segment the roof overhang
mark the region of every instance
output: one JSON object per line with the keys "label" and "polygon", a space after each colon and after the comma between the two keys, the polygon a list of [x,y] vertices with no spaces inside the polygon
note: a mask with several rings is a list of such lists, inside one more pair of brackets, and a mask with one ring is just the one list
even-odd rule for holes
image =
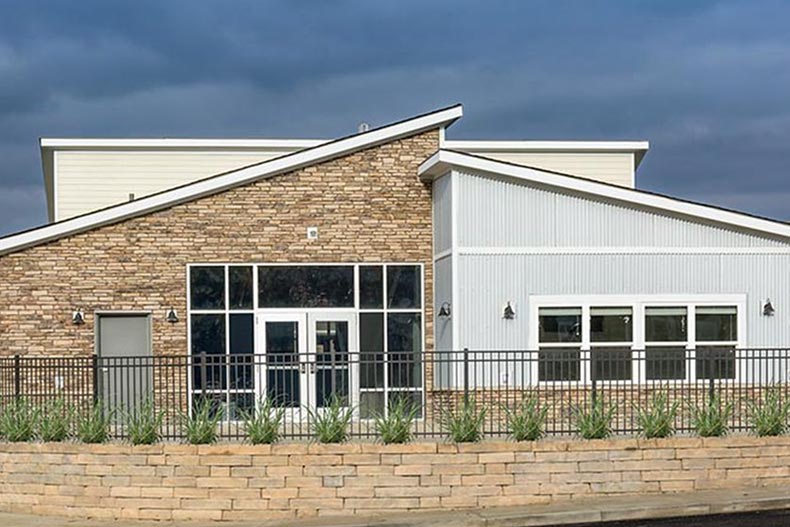
{"label": "roof overhang", "polygon": [[445,142],[446,149],[467,151],[484,156],[486,152],[497,153],[505,152],[520,153],[629,153],[634,155],[634,170],[638,167],[650,147],[649,141],[520,141],[462,140],[449,140]]}
{"label": "roof overhang", "polygon": [[143,215],[249,183],[353,153],[368,148],[433,129],[447,127],[463,115],[462,104],[452,106],[368,131],[339,139],[260,163],[214,176],[130,202],[121,204],[73,218],[0,238],[0,255],[5,254],[74,234]]}
{"label": "roof overhang", "polygon": [[419,176],[424,181],[431,181],[446,174],[454,169],[459,169],[515,179],[543,186],[547,186],[615,201],[667,212],[713,223],[726,225],[759,233],[790,239],[790,225],[778,221],[653,193],[609,184],[574,176],[508,163],[466,153],[442,149],[419,166]]}

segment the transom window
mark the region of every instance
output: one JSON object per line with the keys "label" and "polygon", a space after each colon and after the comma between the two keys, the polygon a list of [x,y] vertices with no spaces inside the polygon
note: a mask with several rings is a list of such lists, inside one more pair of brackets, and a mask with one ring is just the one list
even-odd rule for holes
{"label": "transom window", "polygon": [[678,299],[674,301],[663,298],[652,301],[650,297],[627,300],[622,297],[599,297],[591,301],[582,298],[574,305],[572,297],[546,300],[536,297],[533,302],[537,338],[533,342],[538,348],[537,379],[542,382],[581,381],[651,381],[733,379],[736,375],[736,350],[738,346],[739,311],[743,302],[733,297]]}

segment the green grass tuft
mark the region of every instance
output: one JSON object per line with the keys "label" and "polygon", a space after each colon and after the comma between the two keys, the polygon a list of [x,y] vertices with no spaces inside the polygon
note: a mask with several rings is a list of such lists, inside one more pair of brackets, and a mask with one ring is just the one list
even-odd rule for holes
{"label": "green grass tuft", "polygon": [[241,412],[245,425],[245,430],[249,441],[253,444],[272,444],[276,442],[280,439],[280,428],[283,421],[285,410],[284,408],[276,407],[268,397],[264,397],[260,400],[258,409],[250,412],[245,411]]}
{"label": "green grass tuft", "polygon": [[578,435],[584,439],[604,439],[612,436],[612,421],[617,407],[612,403],[607,404],[602,396],[598,395],[595,399],[589,406],[579,407],[574,410]]}
{"label": "green grass tuft", "polygon": [[679,402],[669,403],[669,398],[666,392],[661,391],[654,393],[647,408],[635,408],[637,422],[641,430],[642,435],[647,438],[664,438],[672,436],[675,431],[674,426],[679,407]]}
{"label": "green grass tuft", "polygon": [[487,413],[487,409],[485,406],[478,408],[473,398],[466,398],[456,410],[443,410],[441,419],[443,427],[448,434],[450,440],[456,443],[472,443],[481,441],[484,435],[483,431],[483,427]]}
{"label": "green grass tuft", "polygon": [[308,410],[312,431],[316,440],[321,443],[342,443],[348,440],[349,433],[348,428],[352,419],[352,409],[346,406],[345,398],[332,395],[329,399],[326,407],[314,411],[309,409]]}
{"label": "green grass tuft", "polygon": [[538,398],[534,395],[523,398],[516,408],[512,409],[507,407],[504,408],[506,414],[508,429],[514,440],[519,441],[534,441],[543,437],[548,412],[549,408],[540,406]]}
{"label": "green grass tuft", "polygon": [[407,443],[412,440],[412,426],[419,413],[420,409],[409,397],[398,397],[390,404],[386,415],[380,413],[374,416],[376,430],[381,440],[385,444],[398,444]]}

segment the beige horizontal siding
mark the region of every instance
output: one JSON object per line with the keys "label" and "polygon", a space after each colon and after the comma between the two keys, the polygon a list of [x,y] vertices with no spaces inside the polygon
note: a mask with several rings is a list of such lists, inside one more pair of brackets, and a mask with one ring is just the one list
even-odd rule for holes
{"label": "beige horizontal siding", "polygon": [[58,203],[57,220],[65,219],[128,201],[130,192],[139,198],[217,174],[291,153],[293,150],[267,150],[263,151],[223,152],[138,152],[123,152],[59,151],[57,155],[57,197]]}
{"label": "beige horizontal siding", "polygon": [[506,162],[565,173],[631,188],[633,188],[633,153],[595,153],[591,152],[573,153],[569,152],[541,153],[468,151],[470,153]]}

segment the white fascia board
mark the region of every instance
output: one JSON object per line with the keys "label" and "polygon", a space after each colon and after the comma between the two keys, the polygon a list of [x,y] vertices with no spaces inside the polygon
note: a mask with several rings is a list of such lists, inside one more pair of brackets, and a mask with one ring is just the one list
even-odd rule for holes
{"label": "white fascia board", "polygon": [[303,139],[204,139],[182,138],[121,138],[117,139],[95,138],[40,138],[40,145],[42,149],[48,148],[71,149],[105,149],[110,148],[127,149],[137,149],[141,148],[152,149],[218,148],[237,149],[252,149],[256,148],[267,149],[312,148],[326,143],[331,140]]}
{"label": "white fascia board", "polygon": [[444,148],[455,150],[467,151],[474,153],[496,152],[529,153],[554,152],[606,153],[633,153],[635,160],[635,169],[638,167],[650,147],[649,141],[527,141],[465,140],[447,140]]}
{"label": "white fascia board", "polygon": [[516,141],[476,140],[448,140],[444,143],[448,149],[483,151],[515,151],[536,152],[545,151],[549,152],[560,151],[619,152],[617,151],[634,152],[649,149],[649,141]]}
{"label": "white fascia board", "polygon": [[777,221],[752,216],[745,214],[641,191],[598,182],[591,180],[529,168],[453,151],[441,150],[420,165],[418,173],[421,179],[428,182],[454,168],[458,168],[514,178],[541,185],[549,186],[664,211],[780,237],[790,238],[790,225]]}
{"label": "white fascia board", "polygon": [[121,204],[71,219],[0,238],[0,255],[130,218],[139,216],[258,180],[318,163],[427,130],[451,124],[463,115],[462,105],[457,105],[445,109],[337,140],[248,167],[218,175],[130,202]]}

